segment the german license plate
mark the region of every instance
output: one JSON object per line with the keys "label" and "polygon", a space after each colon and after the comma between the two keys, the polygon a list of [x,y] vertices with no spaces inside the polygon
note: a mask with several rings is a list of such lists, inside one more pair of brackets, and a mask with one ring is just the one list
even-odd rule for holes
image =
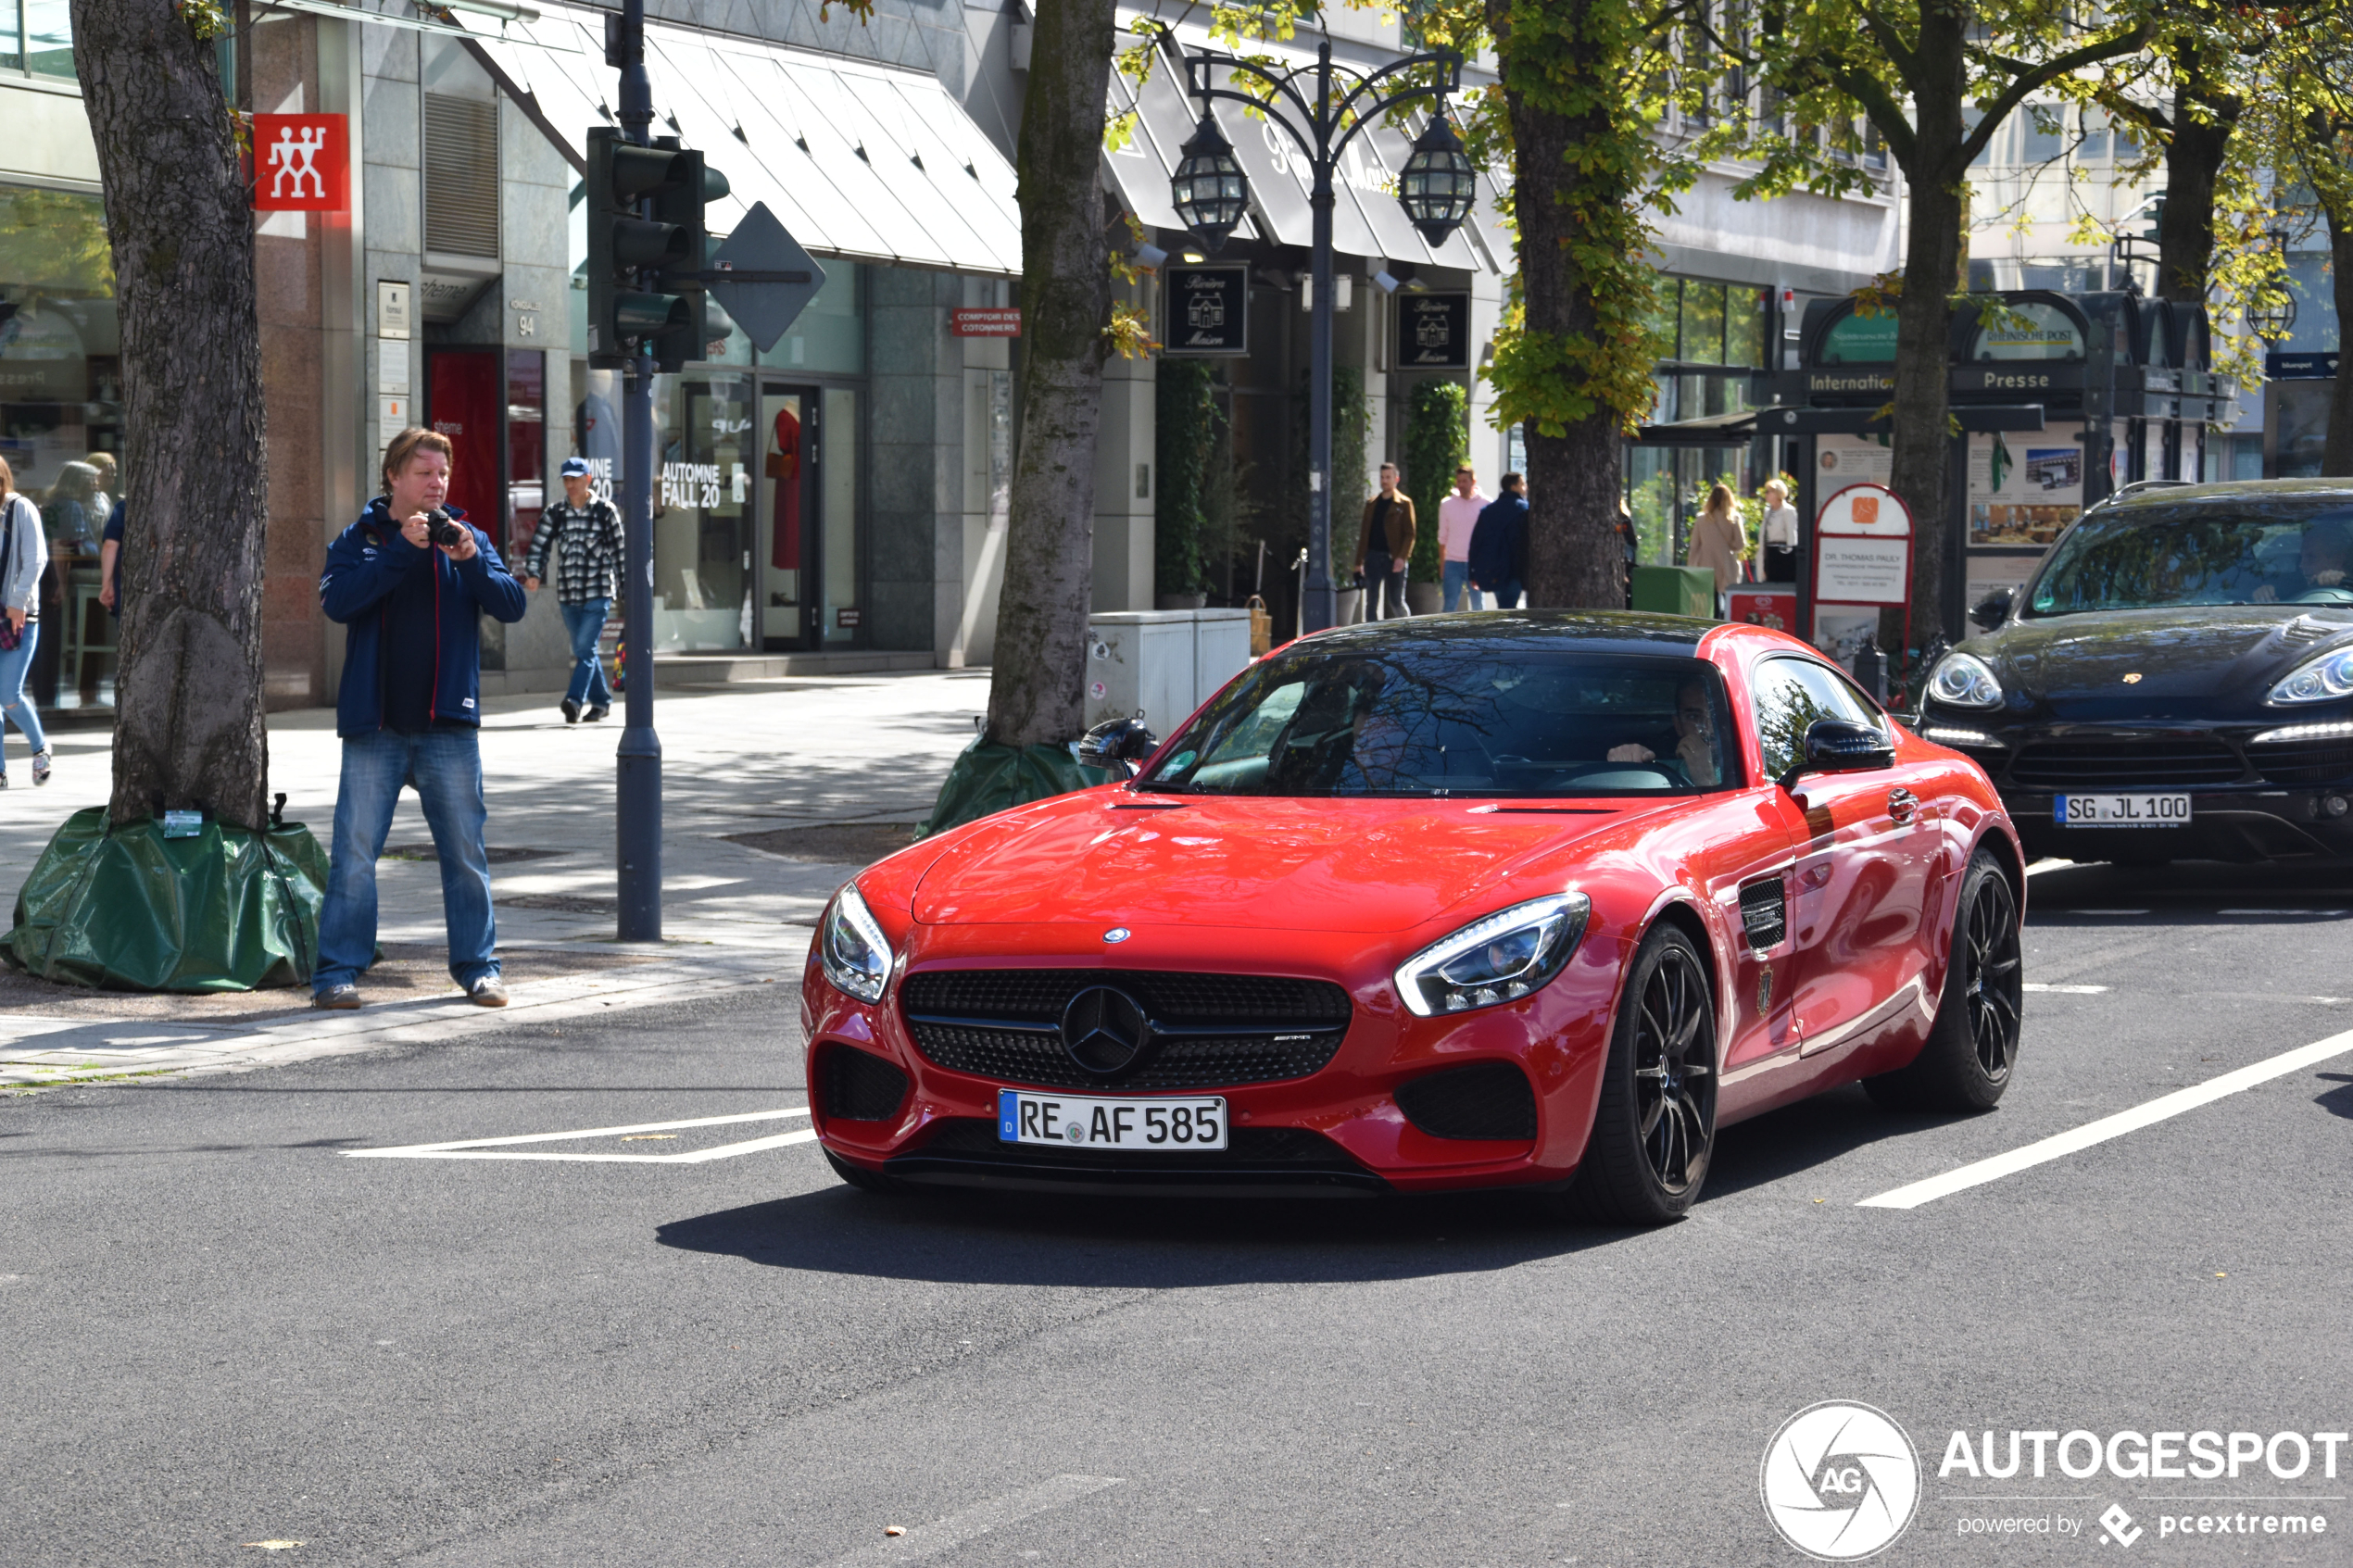
{"label": "german license plate", "polygon": [[2166,827],[2186,825],[2192,818],[2191,796],[2184,794],[2083,795],[2070,794],[2055,797],[2054,816],[2057,825],[2081,827]]}
{"label": "german license plate", "polygon": [[1003,1089],[999,1094],[1000,1141],[1070,1148],[1175,1152],[1211,1152],[1227,1148],[1227,1102],[1220,1097],[1125,1098],[1089,1098]]}

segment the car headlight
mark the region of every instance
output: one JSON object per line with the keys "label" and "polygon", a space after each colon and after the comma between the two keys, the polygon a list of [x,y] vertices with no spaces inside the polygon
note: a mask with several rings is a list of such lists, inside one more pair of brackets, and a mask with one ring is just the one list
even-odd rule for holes
{"label": "car headlight", "polygon": [[1937,664],[1928,682],[1928,694],[1932,700],[1950,706],[1967,709],[1996,709],[2003,705],[2004,696],[2000,684],[1990,667],[1977,657],[1956,650],[1947,653]]}
{"label": "car headlight", "polygon": [[1416,954],[1395,972],[1394,980],[1401,997],[1411,1013],[1425,1017],[1459,1012],[1519,999],[1546,984],[1559,972],[1575,950],[1590,916],[1590,898],[1572,891],[1516,905],[1474,922]]}
{"label": "car headlight", "polygon": [[844,993],[867,1002],[879,1001],[886,987],[894,958],[889,944],[853,884],[843,886],[824,917],[819,947],[823,968],[827,980]]}
{"label": "car headlight", "polygon": [[2332,700],[2353,696],[2353,648],[2338,649],[2308,661],[2274,685],[2266,700],[2271,704],[2299,704]]}

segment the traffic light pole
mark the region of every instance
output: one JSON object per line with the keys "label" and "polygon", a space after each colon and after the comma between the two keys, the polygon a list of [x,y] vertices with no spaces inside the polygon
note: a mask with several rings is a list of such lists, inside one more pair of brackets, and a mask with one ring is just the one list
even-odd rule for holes
{"label": "traffic light pole", "polygon": [[[662,749],[653,723],[654,673],[652,615],[652,479],[656,456],[653,409],[654,367],[650,342],[641,341],[625,371],[623,471],[624,548],[625,725],[617,754],[618,940],[650,943],[661,939]],[[623,0],[621,22],[624,47],[617,118],[629,143],[647,146],[653,116],[649,82],[643,56],[643,0]]]}

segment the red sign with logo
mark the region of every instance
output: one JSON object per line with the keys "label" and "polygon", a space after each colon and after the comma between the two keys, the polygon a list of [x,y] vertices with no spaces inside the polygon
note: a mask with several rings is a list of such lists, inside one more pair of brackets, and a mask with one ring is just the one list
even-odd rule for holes
{"label": "red sign with logo", "polygon": [[254,116],[253,152],[253,206],[256,211],[343,211],[348,208],[349,156],[346,116],[339,114],[258,114]]}
{"label": "red sign with logo", "polygon": [[951,334],[960,337],[1019,337],[1021,331],[1021,310],[1017,307],[996,308],[959,308],[951,311]]}

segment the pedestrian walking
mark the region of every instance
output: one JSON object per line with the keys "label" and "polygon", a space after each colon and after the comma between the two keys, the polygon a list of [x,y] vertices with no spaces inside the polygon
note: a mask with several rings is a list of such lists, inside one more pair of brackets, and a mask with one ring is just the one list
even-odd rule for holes
{"label": "pedestrian walking", "polygon": [[410,427],[389,443],[381,472],[385,492],[331,545],[320,588],[323,612],[348,629],[337,714],[342,766],[314,983],[314,1005],[340,1010],[360,1006],[357,980],[374,961],[378,910],[375,869],[404,784],[417,790],[440,866],[451,975],[479,1006],[504,1006],[484,837],[485,815],[479,749],[480,616],[484,610],[504,623],[521,621],[528,601],[484,533],[447,505],[453,449],[447,435]]}
{"label": "pedestrian walking", "polygon": [[1468,557],[1470,539],[1478,517],[1491,499],[1479,490],[1473,466],[1466,462],[1456,469],[1453,490],[1440,501],[1438,521],[1442,566],[1442,607],[1449,613],[1460,608],[1479,609],[1479,594],[1469,587]]}
{"label": "pedestrian walking", "polygon": [[590,464],[578,456],[566,458],[559,470],[566,499],[545,510],[527,551],[522,579],[524,589],[536,592],[546,575],[550,550],[559,553],[557,593],[573,659],[573,671],[560,709],[567,724],[581,721],[600,721],[608,716],[612,696],[598,655],[598,640],[615,593],[615,578],[624,549],[618,511],[606,500],[595,496]]}
{"label": "pedestrian walking", "polygon": [[1714,485],[1699,516],[1694,520],[1687,550],[1687,564],[1713,571],[1718,614],[1722,613],[1725,593],[1739,581],[1739,563],[1748,553],[1745,533],[1737,514],[1730,488],[1720,483]]}
{"label": "pedestrian walking", "polygon": [[1481,510],[1470,540],[1467,558],[1470,588],[1493,594],[1498,609],[1519,608],[1526,564],[1529,510],[1524,476],[1517,472],[1506,472],[1501,479],[1502,495]]}
{"label": "pedestrian walking", "polygon": [[52,771],[51,756],[34,704],[24,691],[25,677],[38,646],[40,590],[49,560],[43,518],[33,503],[15,489],[13,471],[5,459],[0,459],[0,788],[6,788],[6,734],[12,723],[31,748],[31,781],[37,786],[48,784]]}
{"label": "pedestrian walking", "polygon": [[1764,511],[1760,531],[1765,570],[1762,581],[1779,583],[1794,583],[1797,580],[1798,516],[1795,508],[1789,504],[1786,485],[1778,477],[1768,481],[1762,490]]}
{"label": "pedestrian walking", "polygon": [[1365,503],[1356,570],[1364,581],[1364,619],[1366,622],[1409,614],[1404,598],[1405,575],[1417,533],[1414,503],[1397,488],[1401,470],[1393,461],[1379,466],[1379,492]]}

